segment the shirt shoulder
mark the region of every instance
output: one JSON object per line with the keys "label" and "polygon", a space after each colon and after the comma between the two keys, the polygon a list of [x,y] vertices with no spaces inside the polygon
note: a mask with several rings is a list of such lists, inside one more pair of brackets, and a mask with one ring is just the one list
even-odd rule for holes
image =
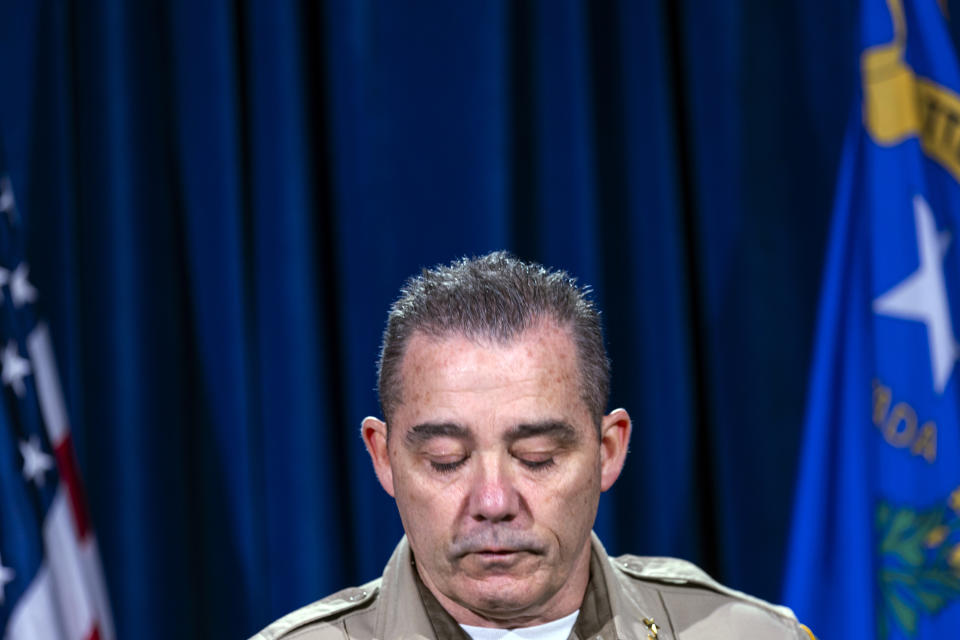
{"label": "shirt shoulder", "polygon": [[294,611],[273,622],[249,640],[329,640],[349,638],[345,619],[372,609],[379,597],[381,578],[361,586],[344,589]]}
{"label": "shirt shoulder", "polygon": [[611,559],[612,564],[624,575],[647,586],[654,586],[676,629],[686,639],[704,638],[747,637],[780,638],[787,640],[816,640],[812,633],[800,623],[788,607],[776,605],[722,585],[693,563],[681,559],[661,557],[643,557],[628,554]]}

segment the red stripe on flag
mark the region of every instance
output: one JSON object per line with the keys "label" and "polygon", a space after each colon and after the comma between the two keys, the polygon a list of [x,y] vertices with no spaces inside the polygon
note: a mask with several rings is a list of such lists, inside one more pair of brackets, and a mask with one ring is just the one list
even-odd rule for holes
{"label": "red stripe on flag", "polygon": [[98,627],[94,627],[94,628],[91,632],[86,638],[85,640],[100,640],[100,635]]}
{"label": "red stripe on flag", "polygon": [[84,489],[81,481],[72,443],[72,435],[68,434],[53,448],[62,482],[66,484],[69,496],[77,532],[77,538],[81,541],[85,539],[90,531],[90,521]]}

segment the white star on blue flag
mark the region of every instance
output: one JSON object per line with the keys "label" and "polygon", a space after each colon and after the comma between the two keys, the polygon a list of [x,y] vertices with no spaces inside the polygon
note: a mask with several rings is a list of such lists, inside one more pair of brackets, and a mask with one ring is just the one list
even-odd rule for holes
{"label": "white star on blue flag", "polygon": [[930,207],[922,196],[916,195],[913,200],[920,267],[899,284],[876,299],[873,304],[874,312],[883,315],[922,322],[926,325],[934,390],[942,394],[960,352],[954,335],[943,271],[943,259],[950,242],[950,236],[946,232],[938,234]]}

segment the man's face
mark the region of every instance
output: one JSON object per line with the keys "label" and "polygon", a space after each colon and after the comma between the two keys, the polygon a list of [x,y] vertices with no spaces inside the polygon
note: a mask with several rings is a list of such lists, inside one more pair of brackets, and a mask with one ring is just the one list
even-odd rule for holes
{"label": "man's face", "polygon": [[509,345],[479,344],[457,335],[436,338],[417,333],[410,340],[401,366],[402,402],[393,415],[388,439],[383,424],[372,418],[364,422],[364,435],[382,484],[395,499],[423,581],[459,622],[485,625],[524,626],[561,617],[578,608],[589,576],[590,536],[600,493],[613,483],[622,466],[630,426],[625,412],[617,411],[604,418],[601,438],[582,398],[575,348],[567,331],[548,325],[530,330]]}

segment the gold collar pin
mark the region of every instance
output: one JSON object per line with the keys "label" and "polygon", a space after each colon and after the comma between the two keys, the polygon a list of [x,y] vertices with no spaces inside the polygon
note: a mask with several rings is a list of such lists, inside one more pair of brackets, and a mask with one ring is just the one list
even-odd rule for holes
{"label": "gold collar pin", "polygon": [[650,633],[648,636],[648,640],[655,640],[658,638],[658,634],[659,628],[652,618],[643,618],[643,622],[645,626],[649,629]]}

